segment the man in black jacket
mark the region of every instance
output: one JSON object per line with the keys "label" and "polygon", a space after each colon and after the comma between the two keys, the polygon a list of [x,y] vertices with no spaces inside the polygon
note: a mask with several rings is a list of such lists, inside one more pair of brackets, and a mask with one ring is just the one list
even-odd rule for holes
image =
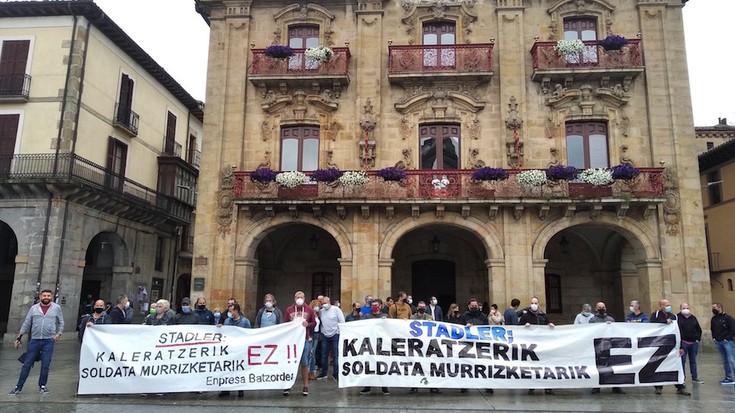
{"label": "man in black jacket", "polygon": [[[614,318],[606,313],[606,306],[604,302],[596,302],[596,310],[594,314],[588,319],[588,324],[605,323],[610,324],[615,322]],[[613,387],[612,392],[616,394],[625,394],[621,387]],[[605,351],[609,352],[609,343],[603,341],[603,342],[599,344],[603,346],[607,345],[608,347],[601,349],[603,351],[597,351],[601,353]],[[593,394],[599,394],[601,390],[598,388],[593,388],[591,392]]]}
{"label": "man in black jacket", "polygon": [[701,327],[696,317],[692,314],[688,303],[682,303],[680,306],[680,312],[677,316],[681,339],[681,346],[684,351],[682,358],[682,363],[684,374],[686,370],[686,361],[689,356],[690,373],[693,383],[703,384],[703,381],[699,380],[698,375],[696,357],[698,353],[698,348],[702,333]]}
{"label": "man in black jacket", "polygon": [[180,313],[176,314],[174,320],[174,324],[181,325],[196,325],[200,324],[200,317],[196,312],[191,309],[189,297],[183,297],[181,304]]}
{"label": "man in black jacket", "polygon": [[[659,302],[659,309],[650,315],[650,323],[659,323],[670,324],[677,321],[676,315],[672,313],[671,305],[667,299],[661,299]],[[687,391],[685,385],[681,384],[676,384],[677,394],[687,396],[691,396],[691,393]],[[663,386],[655,386],[655,394],[662,394]],[[684,353],[683,347],[680,346],[679,353],[681,357]]]}
{"label": "man in black jacket", "polygon": [[[535,295],[530,301],[530,306],[522,310],[519,314],[518,321],[518,325],[523,325],[528,328],[532,325],[548,325],[553,328],[555,325],[551,323],[547,315],[540,309],[539,300]],[[548,388],[544,390],[546,394],[554,394],[553,389]],[[527,393],[533,394],[536,389],[529,389]]]}
{"label": "man in black jacket", "polygon": [[105,318],[104,324],[130,324],[131,320],[127,317],[126,307],[129,307],[129,301],[127,295],[118,296],[116,305],[112,307]]}
{"label": "man in black jacket", "polygon": [[733,342],[735,333],[735,319],[730,315],[725,313],[721,303],[713,303],[712,308],[712,312],[714,315],[711,320],[711,331],[714,343],[720,354],[725,372],[725,376],[724,380],[720,381],[720,385],[730,385],[735,384],[735,347]]}
{"label": "man in black jacket", "polygon": [[467,326],[480,325],[489,325],[488,320],[486,315],[480,311],[479,307],[479,303],[477,299],[473,298],[468,301],[468,311],[463,314],[460,318],[460,323]]}

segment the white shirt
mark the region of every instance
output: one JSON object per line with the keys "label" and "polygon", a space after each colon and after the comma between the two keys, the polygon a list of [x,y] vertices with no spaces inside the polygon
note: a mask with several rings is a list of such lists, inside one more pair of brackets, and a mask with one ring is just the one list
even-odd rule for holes
{"label": "white shirt", "polygon": [[345,323],[344,315],[341,310],[341,309],[335,306],[330,306],[329,309],[322,308],[319,313],[319,317],[321,321],[320,329],[322,334],[327,337],[332,337],[339,333],[339,323]]}

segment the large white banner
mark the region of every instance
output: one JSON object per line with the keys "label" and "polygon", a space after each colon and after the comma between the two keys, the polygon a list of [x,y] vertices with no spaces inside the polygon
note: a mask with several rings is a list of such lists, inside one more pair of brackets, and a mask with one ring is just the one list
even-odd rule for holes
{"label": "large white banner", "polygon": [[166,326],[98,325],[86,328],[80,355],[78,394],[166,393],[171,392],[270,389],[288,389],[294,384],[304,346],[305,328],[299,323],[285,323],[280,325],[258,329],[246,329],[230,326],[221,327],[190,325]]}
{"label": "large white banner", "polygon": [[429,388],[571,388],[654,385],[682,383],[684,379],[679,351],[679,332],[677,324],[606,323],[585,325],[549,326],[476,326],[470,327],[440,322],[381,319],[357,321],[340,325],[339,364],[339,387],[376,386]]}

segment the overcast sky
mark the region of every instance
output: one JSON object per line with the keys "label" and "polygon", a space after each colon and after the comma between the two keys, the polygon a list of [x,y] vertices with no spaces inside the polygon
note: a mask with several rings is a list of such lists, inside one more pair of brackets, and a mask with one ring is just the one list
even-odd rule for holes
{"label": "overcast sky", "polygon": [[[163,67],[196,99],[205,100],[208,27],[202,18],[194,11],[194,0],[95,0],[98,5],[150,55]],[[684,13],[690,81],[692,92],[695,126],[710,126],[716,124],[718,117],[727,117],[730,124],[735,124],[735,82],[732,77],[734,59],[732,42],[735,37],[735,0],[690,0],[684,8]]]}

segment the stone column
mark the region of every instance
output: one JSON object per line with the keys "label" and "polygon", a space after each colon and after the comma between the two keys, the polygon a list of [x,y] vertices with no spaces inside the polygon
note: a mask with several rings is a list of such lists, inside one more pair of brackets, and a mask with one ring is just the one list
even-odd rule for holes
{"label": "stone column", "polygon": [[510,302],[512,290],[510,290],[509,280],[506,279],[505,268],[505,260],[501,258],[491,258],[484,261],[487,267],[488,285],[489,296],[490,302],[498,304],[499,309],[501,309]]}
{"label": "stone column", "polygon": [[340,300],[343,310],[349,309],[354,301],[362,301],[362,299],[357,299],[351,286],[355,275],[353,272],[353,260],[350,258],[339,258],[338,260],[340,264],[340,283],[341,287],[340,296]]}
{"label": "stone column", "polygon": [[[543,306],[545,307],[547,301],[545,295],[545,267],[549,260],[547,259],[537,259],[533,261],[533,271],[531,281],[532,288],[531,293],[528,297],[527,300],[531,298],[531,296],[538,296]],[[523,302],[523,298],[518,298]]]}
{"label": "stone column", "polygon": [[378,280],[377,293],[379,297],[383,300],[387,297],[392,296],[392,267],[394,263],[394,259],[378,259]]}
{"label": "stone column", "polygon": [[117,300],[117,295],[122,294],[131,294],[132,291],[135,291],[132,277],[133,271],[133,267],[125,266],[114,266],[112,269],[112,274],[111,291],[108,300],[115,304]]}
{"label": "stone column", "polygon": [[639,278],[638,280],[639,273],[634,271],[620,271],[621,283],[621,292],[623,301],[622,306],[627,315],[628,308],[630,301],[635,300],[639,300]]}
{"label": "stone column", "polygon": [[[360,114],[354,122],[355,130],[359,132],[359,140],[354,147],[355,151],[364,150],[365,130],[368,134],[368,148],[378,146],[376,135],[379,135],[381,127],[380,122],[370,128],[366,124],[358,125],[356,121],[362,116],[372,122],[378,120],[371,113],[382,113],[381,98],[383,86],[389,88],[385,71],[387,64],[387,44],[383,37],[384,30],[383,23],[383,0],[360,0],[355,12],[356,30],[355,47],[350,48],[355,75],[352,82],[355,86],[357,94],[353,113]],[[368,106],[376,107],[375,111],[369,112]],[[376,59],[381,60],[380,64],[376,64]],[[361,162],[359,168],[364,167]]]}
{"label": "stone column", "polygon": [[638,278],[639,300],[644,312],[658,308],[658,302],[666,293],[663,286],[663,273],[662,269],[663,265],[661,260],[649,260],[635,265],[638,270]]}
{"label": "stone column", "polygon": [[232,280],[232,296],[237,299],[241,306],[241,310],[245,314],[255,315],[257,310],[260,306],[260,299],[257,295],[258,283],[258,260],[246,258],[237,258],[234,263],[234,276]]}

